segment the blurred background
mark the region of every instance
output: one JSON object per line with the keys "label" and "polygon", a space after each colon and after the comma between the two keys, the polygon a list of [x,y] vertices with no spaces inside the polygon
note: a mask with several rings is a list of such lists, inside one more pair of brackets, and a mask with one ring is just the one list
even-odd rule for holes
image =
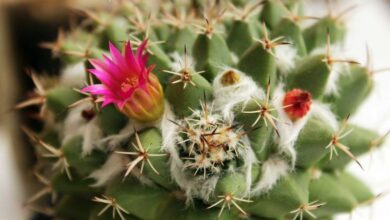
{"label": "blurred background", "polygon": [[[94,7],[111,0],[0,0],[0,145],[0,220],[24,220],[31,219],[31,212],[22,205],[34,189],[34,182],[29,169],[34,162],[31,157],[32,151],[28,146],[28,142],[20,132],[20,124],[31,123],[29,118],[10,111],[17,101],[22,100],[33,87],[32,83],[25,70],[29,68],[49,74],[57,74],[59,70],[59,62],[53,58],[50,51],[39,47],[40,42],[55,41],[59,27],[67,29],[78,23],[81,15],[73,9]],[[340,0],[332,2],[332,10],[337,11],[356,4],[356,8],[345,17],[349,31],[344,50],[346,57],[353,58],[364,64],[367,58],[366,45],[370,48],[374,69],[386,68],[390,67],[390,1],[382,0]],[[370,185],[376,194],[383,195],[369,207],[356,210],[352,213],[340,216],[338,219],[368,220],[385,220],[390,218],[390,195],[386,196],[390,191],[390,148],[388,140],[384,147],[360,159],[365,169],[364,171],[354,164],[350,165],[349,169]],[[383,134],[390,130],[390,73],[383,72],[375,75],[376,86],[375,90],[364,105],[352,120],[359,125],[374,129]],[[328,10],[325,2],[318,0],[307,0],[307,15],[317,15],[326,14]]]}

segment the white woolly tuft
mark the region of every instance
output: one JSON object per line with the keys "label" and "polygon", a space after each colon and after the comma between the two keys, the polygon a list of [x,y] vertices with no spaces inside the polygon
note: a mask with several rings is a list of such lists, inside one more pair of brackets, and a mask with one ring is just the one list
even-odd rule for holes
{"label": "white woolly tuft", "polygon": [[89,121],[82,117],[82,111],[89,110],[93,108],[93,104],[89,102],[84,102],[70,109],[69,110],[66,118],[64,121],[63,129],[61,129],[63,138],[62,141],[63,144],[70,140],[72,138],[76,136],[82,136],[83,138],[82,151],[82,155],[86,155],[90,153],[93,149],[93,148],[97,146],[98,140],[102,139],[102,132],[99,126],[98,121],[96,117]]}
{"label": "white woolly tuft", "polygon": [[287,75],[291,70],[295,68],[295,62],[298,55],[297,54],[297,49],[292,45],[283,45],[275,48],[276,65],[282,75]]}
{"label": "white woolly tuft", "polygon": [[267,192],[271,189],[272,189],[279,179],[284,176],[287,175],[291,168],[290,167],[282,158],[275,156],[271,156],[270,158],[263,163],[262,168],[261,177],[258,183],[256,183],[252,190],[252,194],[256,196]]}
{"label": "white woolly tuft", "polygon": [[275,134],[275,138],[278,144],[279,153],[284,154],[290,157],[292,165],[290,166],[294,167],[296,159],[296,150],[294,147],[295,142],[297,139],[300,132],[306,123],[309,117],[310,112],[302,118],[295,121],[292,121],[284,111],[283,100],[285,93],[283,89],[283,84],[279,84],[275,90],[274,95],[273,104],[277,111],[280,121],[276,121],[276,125],[279,133],[279,137]]}
{"label": "white woolly tuft", "polygon": [[[213,82],[214,100],[214,107],[216,111],[220,111],[225,119],[233,120],[233,116],[231,112],[236,105],[240,103],[244,103],[248,101],[254,97],[261,99],[265,97],[264,91],[256,85],[255,81],[250,77],[238,70],[227,67],[224,67],[223,71],[216,76]],[[229,71],[230,69],[240,75],[240,81],[234,85],[226,86],[222,85],[221,78],[225,72]]]}
{"label": "white woolly tuft", "polygon": [[[183,56],[178,53],[179,52],[175,52],[171,54],[170,55],[170,56],[172,59],[171,67],[173,71],[178,72],[182,70],[185,67],[184,64]],[[192,68],[195,64],[195,62],[193,58],[192,58],[188,53],[186,58],[187,60],[187,68]]]}
{"label": "white woolly tuft", "polygon": [[[348,66],[344,63],[333,63],[331,70],[325,89],[325,94],[329,95],[332,94],[338,95],[338,91],[337,84],[341,74],[346,74],[350,71],[347,71]],[[337,57],[339,59],[345,59],[345,57],[343,54],[343,48],[342,44],[333,44],[330,49],[332,58],[333,57]],[[316,55],[325,54],[326,52],[326,47],[321,47],[323,48],[318,48],[313,50],[310,54],[312,55]]]}
{"label": "white woolly tuft", "polygon": [[349,72],[348,70],[347,72],[348,66],[348,65],[340,63],[336,63],[334,64],[333,64],[325,89],[325,94],[328,95],[332,94],[339,95],[338,86],[338,82],[342,74],[348,74]]}
{"label": "white woolly tuft", "polygon": [[[243,168],[245,173],[246,181],[246,192],[244,197],[250,197],[252,181],[252,168],[253,164],[257,164],[259,162],[258,161],[254,152],[252,148],[250,147],[246,147],[248,148],[239,148],[239,155],[242,155],[243,157],[244,164]],[[244,146],[250,146],[250,141],[248,137],[244,137],[242,141],[244,144]]]}
{"label": "white woolly tuft", "polygon": [[89,155],[94,148],[95,147],[99,145],[97,144],[99,139],[102,138],[103,134],[99,126],[98,119],[95,117],[85,125],[85,129],[83,133],[82,156]]}
{"label": "white woolly tuft", "polygon": [[73,64],[67,66],[67,67],[62,70],[60,80],[60,84],[63,85],[75,88],[81,88],[85,85],[83,84],[86,80],[86,72],[84,64],[84,62],[81,62]]}
{"label": "white woolly tuft", "polygon": [[[169,165],[170,163],[170,170],[172,177],[175,181],[186,193],[187,205],[191,204],[193,198],[200,198],[205,201],[209,201],[211,196],[212,196],[219,178],[220,178],[220,174],[205,178],[202,176],[195,176],[191,173],[185,172],[185,165],[180,158],[177,145],[179,130],[176,125],[167,119],[174,120],[175,117],[168,106],[161,122],[161,126],[163,137],[163,144],[162,149],[170,154]],[[252,165],[257,162],[255,154],[250,146],[250,142],[247,137],[243,137],[241,141],[243,147],[237,148],[238,155],[243,158],[244,164],[241,168],[246,177],[246,194],[249,195],[252,181],[251,171],[252,173]],[[200,114],[196,110],[193,115]]]}
{"label": "white woolly tuft", "polygon": [[330,126],[331,126],[334,131],[338,130],[338,122],[336,117],[332,111],[330,110],[330,106],[326,104],[317,101],[313,101],[311,107],[311,115],[321,120],[325,123],[326,123]]}
{"label": "white woolly tuft", "polygon": [[96,182],[90,186],[94,187],[98,187],[102,186],[119,174],[123,171],[125,170],[126,165],[129,161],[127,156],[113,153],[108,158],[104,164],[98,169],[92,172],[89,176],[89,178],[92,178],[96,180]]}
{"label": "white woolly tuft", "polygon": [[233,63],[238,63],[239,61],[239,56],[237,54],[233,53],[231,53],[231,55]]}
{"label": "white woolly tuft", "polygon": [[175,141],[177,133],[177,126],[169,120],[171,120],[175,121],[176,117],[172,111],[170,106],[168,102],[165,102],[165,109],[164,114],[161,120],[159,128],[160,128],[161,134],[163,139],[162,150],[167,151],[169,151],[167,149],[171,146],[175,146]]}

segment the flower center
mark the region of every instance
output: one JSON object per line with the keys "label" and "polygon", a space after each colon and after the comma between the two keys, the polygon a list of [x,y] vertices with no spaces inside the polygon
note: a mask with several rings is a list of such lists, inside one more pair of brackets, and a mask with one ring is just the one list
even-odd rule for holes
{"label": "flower center", "polygon": [[121,83],[121,89],[123,92],[127,92],[131,89],[137,86],[139,82],[138,78],[134,76],[130,78],[128,76],[125,81]]}

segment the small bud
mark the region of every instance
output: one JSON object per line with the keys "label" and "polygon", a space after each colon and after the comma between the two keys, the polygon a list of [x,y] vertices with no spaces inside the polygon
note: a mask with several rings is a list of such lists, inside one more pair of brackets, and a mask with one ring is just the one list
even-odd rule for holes
{"label": "small bud", "polygon": [[310,109],[311,103],[311,95],[309,92],[298,89],[293,89],[285,94],[285,96],[283,102],[284,109],[290,119],[294,121],[303,117],[307,114]]}
{"label": "small bud", "polygon": [[222,77],[221,78],[221,84],[224,86],[228,86],[233,85],[239,82],[240,80],[240,75],[236,72],[233,70],[229,70],[225,72],[224,72]]}

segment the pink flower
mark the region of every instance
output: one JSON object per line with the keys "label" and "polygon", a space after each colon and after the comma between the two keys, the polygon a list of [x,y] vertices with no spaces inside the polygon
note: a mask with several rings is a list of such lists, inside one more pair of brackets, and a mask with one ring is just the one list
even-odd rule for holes
{"label": "pink flower", "polygon": [[110,104],[114,104],[118,109],[129,117],[142,121],[152,121],[158,119],[162,114],[164,109],[163,100],[163,91],[158,79],[152,72],[154,66],[147,67],[146,64],[148,58],[148,54],[144,53],[147,42],[146,39],[138,48],[134,55],[129,41],[125,43],[123,55],[112,43],[109,43],[111,58],[104,55],[104,60],[95,59],[91,59],[90,62],[95,69],[89,69],[89,72],[98,78],[102,83],[85,87],[82,91],[100,97],[98,98],[103,101],[102,108]]}

